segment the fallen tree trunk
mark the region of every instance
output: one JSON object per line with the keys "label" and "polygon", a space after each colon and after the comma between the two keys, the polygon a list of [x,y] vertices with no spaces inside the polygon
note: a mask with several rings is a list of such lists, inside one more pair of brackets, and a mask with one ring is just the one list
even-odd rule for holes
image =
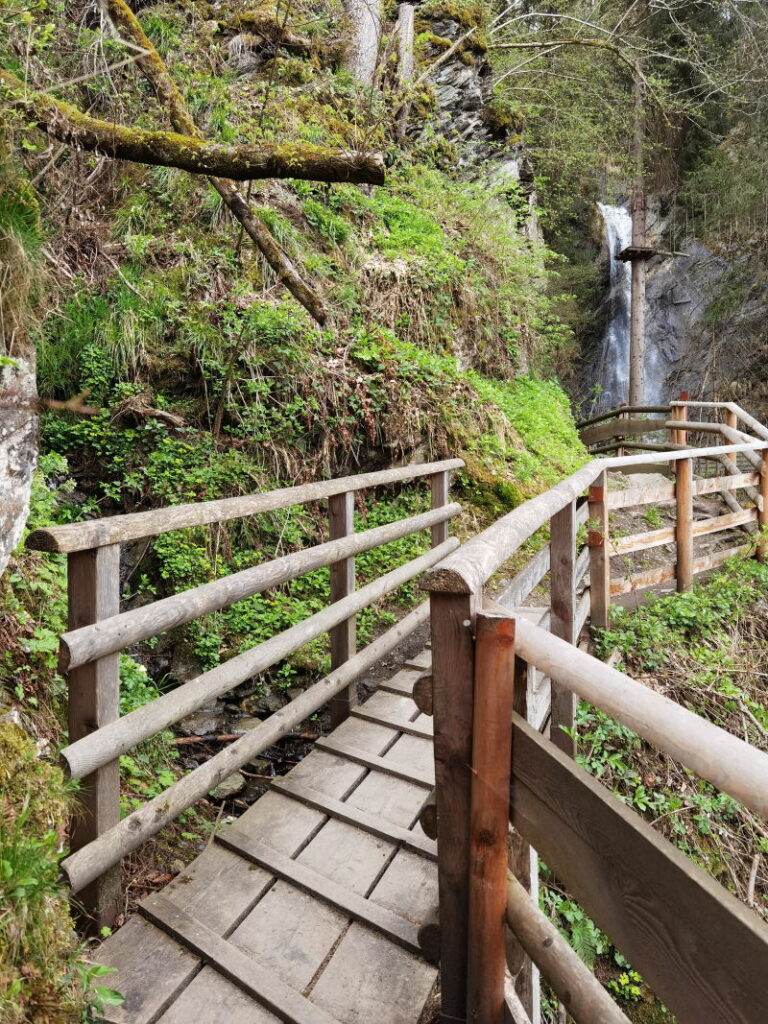
{"label": "fallen tree trunk", "polygon": [[333,182],[383,183],[384,179],[384,163],[379,154],[349,154],[301,143],[277,145],[218,144],[186,133],[137,129],[94,118],[45,92],[31,90],[10,72],[0,71],[0,84],[9,104],[21,111],[49,135],[70,146],[117,159],[152,165],[174,167],[197,175],[218,176],[233,180],[248,180],[286,177]]}

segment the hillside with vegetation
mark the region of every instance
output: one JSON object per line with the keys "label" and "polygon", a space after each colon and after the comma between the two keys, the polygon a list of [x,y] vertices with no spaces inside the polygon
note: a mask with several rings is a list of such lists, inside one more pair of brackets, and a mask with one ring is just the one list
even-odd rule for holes
{"label": "hillside with vegetation", "polygon": [[[604,327],[605,268],[595,202],[628,196],[632,181],[633,73],[644,69],[647,185],[658,201],[665,245],[694,237],[728,262],[687,363],[759,413],[766,392],[762,358],[765,280],[765,77],[759,4],[708,2],[623,2],[494,5],[480,0],[426,0],[416,6],[412,53],[403,48],[396,5],[384,2],[370,74],[354,20],[340,0],[3,1],[0,5],[0,381],[5,412],[0,418],[0,671],[0,1018],[10,1024],[98,1019],[99,1008],[117,998],[73,931],[57,876],[74,791],[54,764],[66,737],[66,684],[57,667],[58,638],[67,625],[65,556],[28,551],[23,540],[37,527],[243,494],[403,464],[459,457],[466,463],[451,485],[464,510],[454,529],[463,540],[586,462],[572,410],[597,384],[583,372]],[[683,700],[730,728],[746,716],[751,737],[762,745],[767,727],[760,691],[739,681],[766,640],[723,630],[721,608],[761,609],[767,580],[762,569],[716,583],[714,591],[619,621],[603,642],[640,674],[683,668]],[[747,851],[766,837],[712,792],[684,793],[635,740],[582,708],[583,763],[650,819],[661,818],[680,847],[739,892]],[[125,610],[325,540],[326,511],[317,504],[212,528],[194,528],[126,545],[120,573]],[[264,592],[121,655],[122,714],[294,624],[329,603],[327,568]],[[547,907],[588,961],[603,957],[606,981],[634,1012],[661,1012],[611,945],[553,883]],[[128,861],[124,880],[146,886],[198,852],[219,810],[195,810]],[[165,732],[122,759],[124,811],[157,794],[188,765],[174,735]],[[328,642],[319,639],[261,676],[242,707],[254,714],[271,712],[328,669]],[[357,528],[374,527],[430,507],[426,490],[389,488],[357,502]],[[357,558],[357,580],[364,584],[430,545],[418,534]],[[420,599],[417,582],[358,616],[359,641],[369,641]],[[708,698],[691,694],[704,671]],[[696,633],[710,614],[714,633]],[[728,334],[738,345],[707,344]],[[618,20],[620,41],[605,42]]]}

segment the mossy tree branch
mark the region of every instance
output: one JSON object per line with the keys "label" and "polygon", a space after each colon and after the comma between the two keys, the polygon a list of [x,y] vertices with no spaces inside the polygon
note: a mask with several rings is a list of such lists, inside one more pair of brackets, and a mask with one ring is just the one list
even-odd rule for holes
{"label": "mossy tree branch", "polygon": [[95,152],[109,157],[147,164],[173,167],[196,174],[239,180],[288,177],[331,182],[361,182],[378,184],[384,182],[384,166],[381,157],[375,154],[347,154],[306,144],[267,145],[219,144],[178,132],[150,131],[128,127],[94,118],[45,92],[31,90],[20,80],[8,72],[0,70],[0,93],[9,105],[19,109],[49,135],[75,148]]}

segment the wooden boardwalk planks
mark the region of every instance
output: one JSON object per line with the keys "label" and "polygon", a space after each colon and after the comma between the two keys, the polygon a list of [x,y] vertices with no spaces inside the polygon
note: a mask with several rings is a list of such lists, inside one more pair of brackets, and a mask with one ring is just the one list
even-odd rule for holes
{"label": "wooden boardwalk planks", "polygon": [[267,1024],[276,1020],[324,1023],[333,1020],[355,1024],[374,1019],[385,1024],[415,1023],[436,982],[436,969],[420,957],[416,934],[437,901],[436,850],[417,822],[433,776],[431,720],[419,712],[404,690],[420,672],[406,668],[395,675],[392,690],[377,691],[360,710],[368,713],[348,719],[234,823],[223,828],[213,843],[161,893],[144,900],[140,913],[101,946],[99,959],[118,968],[112,984],[126,996],[126,1003],[103,1018],[111,1024],[225,1024]]}

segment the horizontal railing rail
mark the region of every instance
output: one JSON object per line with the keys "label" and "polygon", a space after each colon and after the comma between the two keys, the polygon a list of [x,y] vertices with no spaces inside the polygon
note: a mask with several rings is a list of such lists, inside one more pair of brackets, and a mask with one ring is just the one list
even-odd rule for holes
{"label": "horizontal railing rail", "polygon": [[702,448],[666,451],[655,455],[627,456],[608,459],[593,460],[567,478],[545,492],[525,502],[468,541],[427,575],[422,585],[427,591],[463,594],[477,593],[487,580],[538,530],[578,497],[606,471],[619,471],[637,464],[660,464],[696,458],[718,457],[745,452],[760,452],[768,449],[768,442],[755,441],[747,443],[732,444]]}
{"label": "horizontal railing rail", "polygon": [[389,485],[462,468],[465,463],[460,458],[437,462],[412,465],[290,487],[272,491],[211,501],[181,505],[40,529],[32,532],[27,539],[27,547],[45,551],[69,553],[156,536],[174,530],[222,522],[256,515],[364,489]]}
{"label": "horizontal railing rail", "polygon": [[461,510],[461,506],[454,503],[408,518],[298,551],[152,603],[61,635],[59,667],[62,672],[78,667],[215,611],[220,610],[248,597],[320,568],[432,527],[455,517]]}

